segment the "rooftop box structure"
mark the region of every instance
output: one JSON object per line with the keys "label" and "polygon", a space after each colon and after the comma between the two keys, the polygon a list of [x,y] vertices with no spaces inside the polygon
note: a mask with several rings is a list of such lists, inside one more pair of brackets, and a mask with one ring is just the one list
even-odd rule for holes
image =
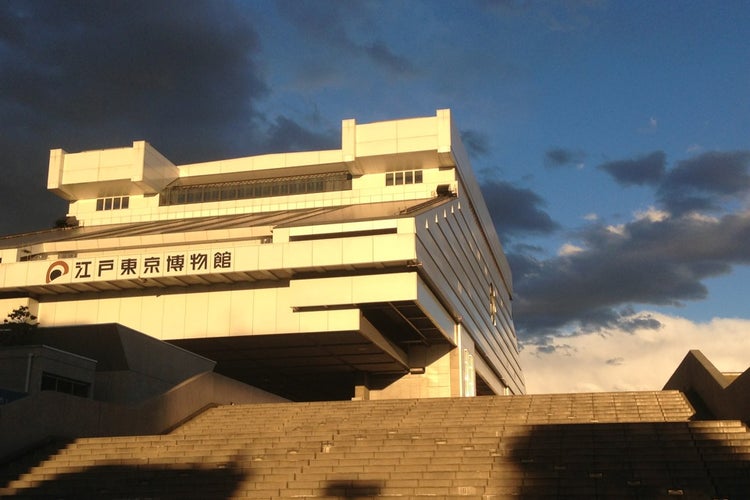
{"label": "rooftop box structure", "polygon": [[69,154],[60,149],[51,151],[48,188],[70,202],[68,216],[77,226],[0,238],[0,303],[8,311],[25,304],[44,327],[116,323],[217,361],[216,371],[293,399],[325,399],[471,396],[477,394],[522,394],[524,389],[511,310],[513,293],[511,272],[449,110],[438,110],[435,116],[364,124],[343,120],[341,149],[264,155],[176,166],[145,142],[135,142],[132,147]]}

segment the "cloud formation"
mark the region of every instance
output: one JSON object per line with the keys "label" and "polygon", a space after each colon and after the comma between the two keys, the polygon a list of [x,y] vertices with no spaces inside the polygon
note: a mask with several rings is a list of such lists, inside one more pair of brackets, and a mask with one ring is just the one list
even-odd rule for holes
{"label": "cloud formation", "polygon": [[614,328],[572,337],[558,335],[546,338],[543,344],[528,343],[521,352],[521,363],[526,379],[526,386],[529,393],[549,392],[554,393],[568,392],[661,390],[689,350],[700,349],[719,370],[741,372],[749,367],[746,353],[750,350],[749,321],[740,319],[715,319],[706,323],[695,323],[685,319],[656,313],[646,313],[661,325],[660,329],[641,328],[631,331]]}
{"label": "cloud formation", "polygon": [[692,211],[714,211],[722,209],[722,203],[743,198],[750,190],[750,151],[733,151],[729,152],[711,151],[680,162],[669,172],[659,187],[657,195],[661,204],[671,212],[679,214]]}
{"label": "cloud formation", "polygon": [[600,165],[597,168],[610,174],[619,184],[624,186],[633,185],[656,185],[663,180],[666,170],[666,154],[662,151],[656,151],[647,155],[632,159],[608,162]]}
{"label": "cloud formation", "polygon": [[[219,150],[236,150],[240,133],[253,131],[247,126],[258,116],[253,103],[268,91],[254,61],[258,51],[258,39],[252,25],[244,21],[230,2],[204,2],[187,4],[175,1],[158,2],[138,1],[109,4],[94,2],[18,2],[6,4],[1,16],[16,27],[12,36],[4,37],[0,76],[1,107],[15,111],[13,117],[37,131],[40,127],[63,146],[76,149],[127,144],[135,138],[147,138],[175,161],[207,159]],[[148,11],[149,16],[133,16],[132,11]]]}
{"label": "cloud formation", "polygon": [[647,326],[658,327],[656,323],[632,316],[632,305],[680,305],[685,301],[705,299],[708,291],[702,280],[728,273],[734,265],[750,264],[750,213],[727,213],[720,217],[703,217],[691,214],[670,217],[662,213],[658,216],[641,216],[625,224],[615,227],[598,222],[588,225],[576,234],[579,241],[576,252],[564,252],[548,259],[538,260],[528,253],[510,253],[509,258],[513,268],[517,298],[514,303],[515,320],[521,339],[539,338],[561,331],[589,332],[608,327],[617,327],[627,330]]}
{"label": "cloud formation", "polygon": [[267,138],[264,142],[267,152],[316,151],[314,150],[337,149],[341,147],[341,139],[340,130],[330,130],[322,132],[308,130],[297,122],[284,116],[278,116],[270,125],[266,133]]}
{"label": "cloud formation", "polygon": [[505,243],[511,241],[515,236],[533,234],[550,234],[559,228],[559,224],[554,221],[542,207],[544,203],[541,197],[530,189],[517,187],[508,182],[493,180],[489,180],[482,183],[482,192],[496,228],[501,239]]}
{"label": "cloud formation", "polygon": [[[508,256],[514,271],[516,298],[514,304],[515,322],[522,342],[539,342],[548,336],[565,332],[569,334],[584,334],[611,327],[630,332],[638,328],[659,328],[659,322],[651,318],[634,315],[634,307],[643,305],[680,306],[686,302],[706,299],[708,294],[704,280],[731,272],[733,266],[750,264],[750,213],[726,203],[746,199],[750,192],[750,151],[708,152],[679,162],[667,172],[664,153],[659,151],[635,159],[610,162],[598,167],[610,174],[621,184],[646,184],[655,186],[656,200],[664,209],[651,208],[636,213],[632,221],[614,226],[594,218],[581,229],[569,235],[576,242],[566,242],[554,257],[539,258],[525,248],[513,249]],[[541,206],[542,200],[532,195],[530,207]]]}

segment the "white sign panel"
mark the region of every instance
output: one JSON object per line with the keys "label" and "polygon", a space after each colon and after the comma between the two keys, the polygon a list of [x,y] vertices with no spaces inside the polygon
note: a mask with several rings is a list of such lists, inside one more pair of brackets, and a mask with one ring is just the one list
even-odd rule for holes
{"label": "white sign panel", "polygon": [[50,284],[129,279],[140,279],[161,277],[229,272],[234,270],[234,249],[213,249],[211,250],[201,250],[146,254],[135,256],[112,257],[56,260],[47,267],[45,283]]}

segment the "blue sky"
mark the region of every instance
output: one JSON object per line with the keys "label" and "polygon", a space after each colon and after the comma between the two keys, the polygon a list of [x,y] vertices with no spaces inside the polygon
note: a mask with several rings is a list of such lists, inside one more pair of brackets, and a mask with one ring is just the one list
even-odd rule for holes
{"label": "blue sky", "polygon": [[[65,212],[65,205],[44,192],[49,148],[72,151],[122,146],[144,138],[177,163],[286,151],[338,147],[341,119],[352,118],[365,122],[434,114],[437,108],[452,108],[513,268],[516,289],[515,316],[531,391],[615,389],[606,379],[643,371],[645,357],[615,355],[625,343],[665,338],[662,363],[670,372],[689,348],[701,348],[724,369],[745,369],[750,352],[739,333],[750,329],[746,298],[750,295],[750,37],[750,5],[741,1],[536,1],[527,0],[405,1],[144,1],[96,2],[10,0],[0,5],[0,164],[7,179],[0,184],[1,234],[48,227]],[[585,369],[580,385],[562,385],[534,374],[542,367],[562,367],[572,360]],[[653,380],[624,382],[616,388],[647,388],[666,382],[655,374]],[[676,324],[691,334],[669,336]],[[719,324],[734,337],[724,338],[715,328]],[[590,337],[611,339],[601,345]]]}

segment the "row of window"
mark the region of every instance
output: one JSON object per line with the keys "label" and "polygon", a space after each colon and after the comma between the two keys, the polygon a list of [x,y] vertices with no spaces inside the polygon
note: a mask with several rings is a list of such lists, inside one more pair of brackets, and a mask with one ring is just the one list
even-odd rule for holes
{"label": "row of window", "polygon": [[411,184],[421,184],[423,181],[423,174],[422,170],[411,170],[407,171],[391,172],[386,173],[385,185],[389,186]]}
{"label": "row of window", "polygon": [[317,174],[291,177],[199,185],[167,187],[160,195],[159,204],[163,206],[258,198],[352,190],[352,176],[344,171],[339,173]]}
{"label": "row of window", "polygon": [[[259,198],[349,190],[352,189],[352,176],[346,172],[279,178],[185,186],[168,187],[160,194],[159,205],[163,206]],[[423,170],[410,170],[386,173],[385,186],[421,184],[423,180]],[[129,196],[97,198],[96,211],[129,209]]]}
{"label": "row of window", "polygon": [[96,202],[96,211],[125,209],[129,208],[129,196],[118,196],[114,197],[98,198]]}

